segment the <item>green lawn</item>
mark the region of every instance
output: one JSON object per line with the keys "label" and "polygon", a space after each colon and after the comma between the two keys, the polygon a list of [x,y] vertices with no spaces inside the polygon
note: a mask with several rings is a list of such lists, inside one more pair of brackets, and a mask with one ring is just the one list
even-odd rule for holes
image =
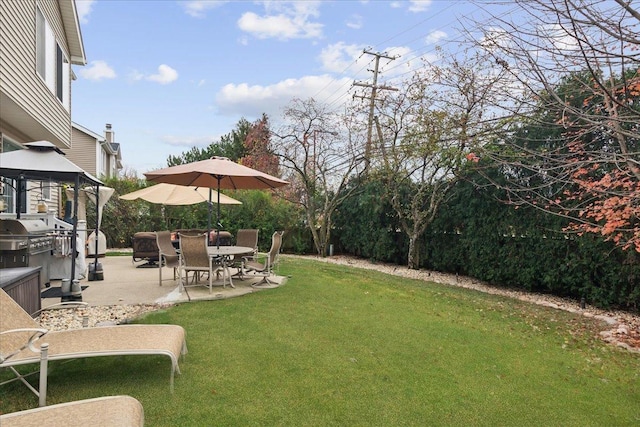
{"label": "green lawn", "polygon": [[[182,375],[177,376],[173,396],[169,391],[167,358],[134,356],[85,360],[69,363],[53,363],[49,381],[49,404],[111,394],[128,394],[142,401],[148,426],[278,425],[287,426],[511,425],[516,426],[640,426],[640,356],[608,345],[595,338],[601,324],[579,316],[473,291],[308,260],[284,258],[279,274],[291,276],[285,286],[233,299],[184,304],[143,318],[144,323],[175,323],[186,327],[189,353],[181,365]],[[36,398],[22,385],[9,385],[0,387],[0,410],[6,412],[37,406]]]}

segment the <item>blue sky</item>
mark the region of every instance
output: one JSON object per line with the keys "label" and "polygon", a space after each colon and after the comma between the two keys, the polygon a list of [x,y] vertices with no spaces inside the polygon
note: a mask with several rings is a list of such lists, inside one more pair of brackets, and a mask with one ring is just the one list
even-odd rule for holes
{"label": "blue sky", "polygon": [[281,116],[282,110],[293,98],[314,98],[337,108],[352,99],[354,81],[370,82],[373,56],[363,54],[364,48],[397,57],[394,61],[381,61],[381,83],[398,76],[406,75],[421,62],[417,58],[434,56],[436,44],[457,49],[459,18],[481,12],[468,1],[445,0],[409,1],[292,1],[76,0],[87,61],[87,66],[73,66],[77,78],[72,85],[72,120],[102,136],[106,123],[112,124],[116,139],[120,143],[125,169],[142,173],[165,166],[168,155],[178,155],[194,146],[204,147],[231,131],[242,116],[251,122],[265,112],[275,124]]}

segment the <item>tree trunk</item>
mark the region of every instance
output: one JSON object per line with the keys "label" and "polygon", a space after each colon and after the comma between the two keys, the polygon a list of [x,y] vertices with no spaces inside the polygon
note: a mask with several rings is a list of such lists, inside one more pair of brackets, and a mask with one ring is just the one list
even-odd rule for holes
{"label": "tree trunk", "polygon": [[417,242],[417,236],[413,235],[409,238],[408,261],[408,269],[418,269],[419,267],[418,247]]}

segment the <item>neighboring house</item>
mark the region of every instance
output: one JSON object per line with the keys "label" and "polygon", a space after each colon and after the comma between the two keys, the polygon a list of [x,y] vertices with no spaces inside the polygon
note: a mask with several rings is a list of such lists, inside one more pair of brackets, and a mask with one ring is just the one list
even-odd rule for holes
{"label": "neighboring house", "polygon": [[111,124],[107,124],[103,136],[97,134],[76,123],[72,123],[72,145],[71,149],[62,149],[67,154],[67,158],[87,172],[101,179],[118,177],[122,167],[121,159],[120,144],[115,142],[115,133],[113,132]]}
{"label": "neighboring house", "polygon": [[[75,78],[70,64],[87,65],[76,7],[74,0],[21,0],[10,1],[0,0],[0,149],[4,152],[22,148],[23,143],[42,140],[48,141],[63,149],[71,149],[72,143],[71,102],[71,81]],[[36,212],[38,199],[45,199],[50,207],[59,207],[60,193],[58,183],[40,182],[29,182],[23,190],[26,196],[22,198],[26,202],[18,209],[26,214]],[[0,182],[7,213],[15,213],[15,182]]]}

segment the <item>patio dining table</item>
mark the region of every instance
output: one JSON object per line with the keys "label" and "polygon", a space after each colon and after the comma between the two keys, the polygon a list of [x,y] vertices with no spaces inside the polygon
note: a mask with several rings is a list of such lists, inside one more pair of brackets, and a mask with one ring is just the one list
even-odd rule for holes
{"label": "patio dining table", "polygon": [[254,248],[239,246],[208,246],[207,249],[208,255],[211,257],[219,258],[218,257],[222,258],[223,272],[223,283],[225,283],[225,276],[229,278],[229,283],[232,288],[236,288],[233,284],[232,279],[229,268],[229,262],[232,258],[232,257],[250,254],[254,252]]}

